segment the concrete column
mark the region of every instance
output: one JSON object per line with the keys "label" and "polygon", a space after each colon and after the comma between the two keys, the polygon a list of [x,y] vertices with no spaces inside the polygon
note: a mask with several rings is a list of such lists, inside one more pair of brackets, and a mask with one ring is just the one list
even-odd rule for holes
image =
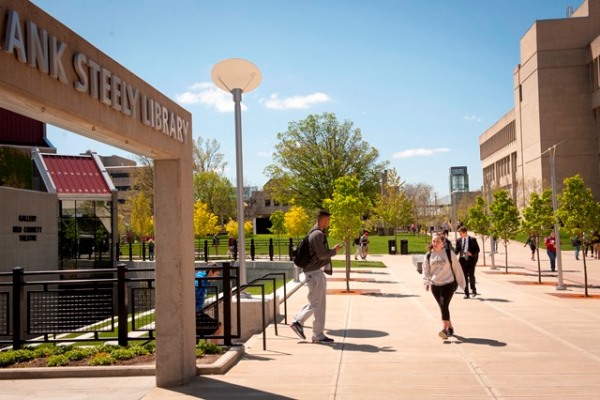
{"label": "concrete column", "polygon": [[193,225],[192,166],[191,145],[189,151],[178,160],[155,160],[154,166],[155,172],[154,186],[155,190],[154,205],[156,248],[156,329],[157,341],[156,364],[156,383],[158,387],[171,387],[185,384],[196,375],[195,354],[195,333]]}

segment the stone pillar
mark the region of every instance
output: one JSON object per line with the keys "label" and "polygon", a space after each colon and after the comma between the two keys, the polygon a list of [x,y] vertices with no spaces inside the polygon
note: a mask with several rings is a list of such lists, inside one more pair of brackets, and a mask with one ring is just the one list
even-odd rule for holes
{"label": "stone pillar", "polygon": [[155,178],[154,183],[155,192],[154,201],[156,251],[156,335],[157,339],[156,366],[156,383],[158,387],[171,387],[185,384],[196,375],[195,352],[194,262],[193,241],[192,155],[190,145],[189,151],[178,160],[155,160],[154,167]]}

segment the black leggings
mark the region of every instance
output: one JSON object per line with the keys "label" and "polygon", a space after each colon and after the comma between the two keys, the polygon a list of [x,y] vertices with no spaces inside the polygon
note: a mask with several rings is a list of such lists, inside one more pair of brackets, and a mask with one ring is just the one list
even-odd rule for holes
{"label": "black leggings", "polygon": [[450,319],[449,305],[456,289],[456,281],[442,286],[431,285],[431,291],[439,306],[441,313],[442,320],[449,321]]}

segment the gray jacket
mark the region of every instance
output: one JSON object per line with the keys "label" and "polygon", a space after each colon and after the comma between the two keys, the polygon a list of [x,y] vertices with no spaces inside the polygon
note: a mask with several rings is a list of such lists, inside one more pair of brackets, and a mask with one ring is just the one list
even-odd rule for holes
{"label": "gray jacket", "polygon": [[[331,265],[331,257],[337,254],[336,249],[329,249],[326,235],[315,225],[311,230],[309,237],[310,261],[308,265],[302,270],[305,272],[315,271],[328,264]],[[325,273],[331,274],[332,270],[326,270]]]}

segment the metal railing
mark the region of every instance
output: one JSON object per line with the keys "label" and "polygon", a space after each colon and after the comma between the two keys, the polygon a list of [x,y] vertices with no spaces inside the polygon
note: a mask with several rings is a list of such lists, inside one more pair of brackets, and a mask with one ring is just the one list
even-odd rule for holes
{"label": "metal railing", "polygon": [[[246,242],[246,254],[248,254],[251,260],[263,259],[274,260],[291,260],[292,251],[294,244],[294,239],[278,239],[258,240],[251,238],[249,242]],[[226,259],[237,260],[238,256],[237,240],[231,250],[227,244],[221,244],[217,245],[209,244],[209,240],[205,240],[199,244],[195,245],[194,252],[196,260],[203,260],[207,262],[210,260],[219,260]],[[138,242],[134,243],[128,243],[119,245],[118,259],[133,261],[133,260],[152,261],[148,250],[148,246],[146,242]]]}
{"label": "metal railing", "polygon": [[[0,345],[10,345],[16,350],[27,344],[54,342],[117,341],[121,345],[126,346],[130,340],[155,340],[154,312],[155,308],[155,287],[154,268],[129,268],[120,263],[117,268],[39,271],[27,271],[17,266],[12,272],[0,273]],[[272,281],[273,293],[273,321],[277,335],[277,314],[276,279],[271,276],[282,276],[283,288],[284,317],[287,324],[287,298],[285,273],[270,273],[243,286],[239,286],[239,268],[223,262],[221,276],[201,277],[196,280],[207,280],[212,295],[207,297],[203,310],[219,317],[222,308],[223,334],[203,336],[197,333],[197,337],[223,339],[224,345],[233,345],[232,340],[241,338],[241,291],[248,287],[261,287],[263,346],[266,350],[266,299],[263,281]],[[232,297],[236,298],[236,320],[232,322]],[[208,269],[199,266],[196,270]]]}

